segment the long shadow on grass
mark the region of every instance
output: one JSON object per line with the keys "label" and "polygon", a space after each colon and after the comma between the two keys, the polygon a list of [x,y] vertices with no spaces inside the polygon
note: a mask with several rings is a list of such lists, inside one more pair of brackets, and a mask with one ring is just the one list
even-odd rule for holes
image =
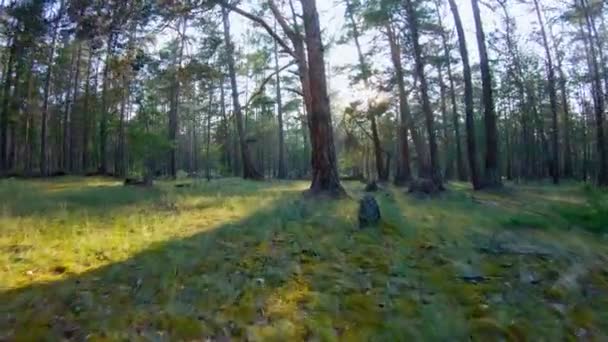
{"label": "long shadow on grass", "polygon": [[[343,292],[358,294],[372,286],[362,269],[380,267],[385,274],[387,265],[382,261],[378,266],[366,258],[382,258],[385,246],[354,248],[359,239],[372,239],[368,233],[357,233],[351,218],[335,214],[345,206],[353,205],[350,201],[327,204],[303,200],[296,196],[286,196],[271,207],[260,211],[236,223],[224,225],[212,231],[177,240],[157,244],[123,262],[112,264],[87,273],[69,276],[63,280],[0,292],[0,339],[18,340],[107,338],[118,339],[154,338],[172,340],[228,336],[237,337],[270,334],[303,338],[316,329],[334,329],[324,320],[318,323],[311,322],[318,316],[307,316],[307,312],[314,312],[319,305],[312,284],[330,294],[338,279]],[[376,302],[352,303],[354,307],[369,306],[380,314],[382,309]],[[356,261],[359,269],[341,269],[340,263],[352,263]],[[329,300],[324,311],[337,310],[335,303]],[[372,316],[368,309],[363,308],[379,325],[382,316]],[[347,256],[350,249],[353,260],[338,260]],[[359,318],[350,318],[351,323]]]}
{"label": "long shadow on grass", "polygon": [[0,187],[0,198],[3,199],[1,205],[5,215],[20,216],[53,215],[59,211],[77,212],[82,211],[92,214],[106,215],[109,211],[127,206],[158,201],[164,192],[157,188],[146,189],[142,188],[126,187],[116,184],[74,187],[47,190],[40,184],[25,182],[19,182]]}

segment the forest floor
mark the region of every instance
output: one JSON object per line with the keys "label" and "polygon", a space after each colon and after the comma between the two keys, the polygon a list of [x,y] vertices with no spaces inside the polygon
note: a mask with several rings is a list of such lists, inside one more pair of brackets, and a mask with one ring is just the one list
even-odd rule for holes
{"label": "forest floor", "polygon": [[126,187],[111,178],[65,178],[49,180],[0,180],[0,340],[217,340],[378,340],[397,341],[420,340],[508,340],[513,341],[606,340],[608,336],[608,196],[575,183],[555,187],[548,185],[508,185],[501,191],[473,193],[465,183],[451,183],[448,191],[436,198],[418,198],[390,185],[376,194],[384,218],[378,227],[358,230],[357,209],[364,185],[354,182],[345,184],[351,198],[338,201],[314,200],[301,196],[307,182],[247,182],[235,179],[193,182],[190,187],[176,188],[172,182],[161,182],[151,189]]}

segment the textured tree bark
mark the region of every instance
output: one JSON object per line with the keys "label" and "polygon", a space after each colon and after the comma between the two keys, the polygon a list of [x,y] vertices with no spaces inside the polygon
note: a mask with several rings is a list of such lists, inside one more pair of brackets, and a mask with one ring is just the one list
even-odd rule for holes
{"label": "textured tree bark", "polygon": [[560,178],[559,145],[558,116],[555,73],[553,61],[551,54],[548,40],[540,7],[538,0],[534,0],[534,4],[537,17],[540,26],[543,45],[546,57],[546,64],[548,76],[548,88],[550,101],[550,105],[552,117],[552,160],[551,173],[554,184],[559,184]]}
{"label": "textured tree bark", "polygon": [[422,100],[422,108],[425,118],[430,150],[430,178],[438,189],[443,189],[443,182],[439,165],[436,138],[436,134],[434,126],[434,118],[428,94],[428,86],[424,70],[424,61],[422,57],[422,49],[419,41],[418,22],[415,9],[412,0],[404,0],[405,8],[408,15],[408,19],[416,68],[416,73],[418,77],[420,91],[420,95]]}
{"label": "textured tree bark", "polygon": [[312,147],[312,183],[310,189],[310,194],[327,194],[333,196],[343,196],[345,192],[340,183],[333,137],[333,131],[329,100],[327,90],[325,67],[319,20],[315,0],[300,0],[303,10],[308,62],[311,99],[311,109],[309,122]]}
{"label": "textured tree bark", "polygon": [[486,146],[484,187],[497,187],[501,186],[501,181],[500,172],[498,164],[498,137],[496,113],[494,107],[492,77],[485,40],[485,36],[479,8],[478,0],[471,0],[476,28],[477,42],[480,58],[480,68],[482,76],[483,100]]}
{"label": "textured tree bark", "polygon": [[473,86],[465,35],[457,5],[454,0],[449,0],[450,7],[453,15],[458,37],[459,48],[463,65],[463,72],[465,87],[465,110],[466,120],[467,142],[467,151],[472,185],[475,190],[482,189],[477,159],[477,148],[475,138],[474,108],[473,97]]}
{"label": "textured tree bark", "polygon": [[232,90],[233,110],[241,152],[243,171],[243,178],[248,179],[254,179],[258,180],[264,177],[256,170],[251,158],[245,135],[243,124],[243,118],[242,109],[239,100],[239,95],[236,78],[236,74],[234,56],[234,49],[230,34],[230,26],[228,10],[224,7],[222,7],[222,14],[224,30],[224,35],[227,53],[227,61]]}

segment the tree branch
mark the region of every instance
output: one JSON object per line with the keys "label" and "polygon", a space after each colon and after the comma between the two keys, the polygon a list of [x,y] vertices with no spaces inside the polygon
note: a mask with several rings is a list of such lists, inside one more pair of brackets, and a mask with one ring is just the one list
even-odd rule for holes
{"label": "tree branch", "polygon": [[243,108],[246,109],[250,106],[253,101],[254,100],[264,91],[265,87],[277,74],[295,64],[295,61],[292,61],[271,74],[264,79],[261,84],[258,88],[252,95],[249,100],[245,105]]}
{"label": "tree branch", "polygon": [[297,59],[297,58],[292,48],[289,47],[285,42],[270,26],[264,19],[260,17],[243,10],[227,2],[227,0],[212,0],[221,6],[233,11],[242,16],[258,24],[264,28],[277,42],[283,49],[292,56]]}
{"label": "tree branch", "polygon": [[295,88],[283,88],[288,91],[296,94],[302,97],[304,97],[304,94],[299,90]]}

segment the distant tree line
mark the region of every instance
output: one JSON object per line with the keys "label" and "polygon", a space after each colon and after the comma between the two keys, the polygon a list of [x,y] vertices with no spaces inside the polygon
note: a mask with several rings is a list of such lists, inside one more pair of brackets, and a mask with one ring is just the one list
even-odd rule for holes
{"label": "distant tree line", "polygon": [[[248,1],[210,0],[3,0],[0,7],[0,176],[48,176],[62,174],[98,174],[178,177],[179,171],[200,177],[239,176],[249,179],[278,178],[310,178],[312,193],[342,194],[341,177],[407,183],[424,178],[441,190],[447,180],[470,181],[475,189],[499,187],[505,179],[521,181],[549,178],[557,185],[562,179],[577,179],[608,187],[608,162],[605,115],[608,81],[606,7],[601,0],[515,0],[471,0],[476,42],[468,42],[456,0],[343,0],[345,25],[338,40],[331,40],[322,30],[316,0],[270,0]],[[326,50],[343,43],[354,44],[358,62],[337,71],[347,73],[352,84],[370,94],[388,93],[388,99],[362,99],[339,110],[332,104]],[[534,35],[524,35],[514,19],[513,5],[535,14]],[[238,18],[247,28],[244,38],[236,39],[230,22]],[[502,21],[497,29],[489,30],[483,15],[491,12]]]}

